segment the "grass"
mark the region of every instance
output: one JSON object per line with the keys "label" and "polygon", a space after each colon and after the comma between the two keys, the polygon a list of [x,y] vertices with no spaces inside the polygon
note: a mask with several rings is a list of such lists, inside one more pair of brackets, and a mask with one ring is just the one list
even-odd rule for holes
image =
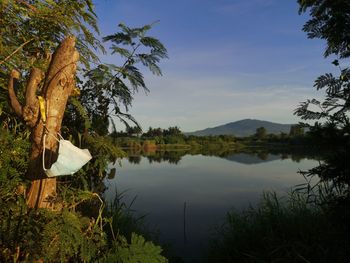
{"label": "grass", "polygon": [[218,228],[211,240],[211,246],[208,257],[208,262],[325,262],[346,262],[349,258],[349,241],[341,225],[335,223],[335,219],[325,210],[320,206],[308,203],[305,195],[298,193],[294,193],[285,198],[278,197],[275,193],[264,193],[260,203],[256,208],[251,208],[240,213],[232,211],[227,214],[226,221],[222,226]]}
{"label": "grass", "polygon": [[145,220],[145,215],[137,215],[135,210],[131,209],[133,205],[136,200],[136,196],[132,199],[130,203],[128,204],[124,201],[126,192],[116,192],[115,197],[112,201],[108,203],[106,209],[104,209],[104,216],[109,223],[106,227],[106,231],[110,239],[114,238],[116,235],[121,234],[125,237],[130,238],[133,232],[144,235],[148,239],[157,239],[157,234],[150,231],[147,227]]}

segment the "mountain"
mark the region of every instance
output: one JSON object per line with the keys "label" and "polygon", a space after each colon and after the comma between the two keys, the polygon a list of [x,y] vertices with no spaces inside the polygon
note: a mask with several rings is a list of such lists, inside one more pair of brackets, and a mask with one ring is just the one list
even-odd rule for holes
{"label": "mountain", "polygon": [[249,136],[255,134],[257,128],[264,127],[267,131],[267,133],[278,134],[282,132],[289,133],[292,124],[283,124],[266,121],[251,119],[245,119],[229,123],[215,127],[186,133],[188,135],[202,136],[215,135],[233,135],[239,137]]}

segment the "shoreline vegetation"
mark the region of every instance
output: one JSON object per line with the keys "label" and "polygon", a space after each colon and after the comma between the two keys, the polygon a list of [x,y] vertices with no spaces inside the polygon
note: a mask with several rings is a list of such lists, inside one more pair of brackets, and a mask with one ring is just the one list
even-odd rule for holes
{"label": "shoreline vegetation", "polygon": [[186,154],[194,155],[198,154],[222,157],[239,152],[251,154],[256,154],[263,159],[269,154],[279,154],[288,156],[289,154],[294,155],[296,159],[308,156],[313,156],[317,159],[321,159],[321,155],[325,154],[329,150],[325,146],[315,141],[313,135],[308,132],[305,133],[303,129],[292,127],[289,134],[284,133],[276,134],[267,134],[263,127],[257,129],[256,133],[250,136],[244,137],[236,137],[232,135],[197,136],[193,135],[187,135],[181,132],[179,128],[175,126],[164,130],[160,128],[149,128],[148,132],[143,133],[136,127],[132,128],[131,131],[137,130],[139,132],[134,134],[127,132],[114,132],[109,135],[109,140],[116,146],[124,151],[125,155],[130,157],[143,155],[148,157],[162,155],[176,156],[173,158],[178,158]]}
{"label": "shoreline vegetation", "polygon": [[267,134],[265,127],[259,127],[254,135],[243,137],[237,137],[233,135],[214,135],[204,136],[186,135],[177,126],[166,129],[156,128],[151,128],[143,134],[139,127],[133,127],[129,128],[124,132],[112,132],[109,136],[111,140],[114,144],[122,149],[128,149],[149,151],[162,150],[194,149],[198,148],[207,149],[215,148],[218,149],[222,148],[229,149],[241,149],[247,147],[283,147],[287,146],[294,147],[298,146],[303,147],[307,146],[309,147],[313,145],[312,137],[305,133],[301,126],[296,132],[296,127],[292,127],[289,134],[281,132],[280,134]]}

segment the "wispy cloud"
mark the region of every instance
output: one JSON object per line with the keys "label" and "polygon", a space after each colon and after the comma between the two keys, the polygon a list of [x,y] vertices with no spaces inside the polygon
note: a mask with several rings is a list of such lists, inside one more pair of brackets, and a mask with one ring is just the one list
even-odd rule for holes
{"label": "wispy cloud", "polygon": [[[294,110],[300,102],[318,95],[312,87],[313,81],[319,74],[324,64],[318,64],[312,58],[308,62],[289,59],[287,63],[279,64],[273,61],[274,57],[268,61],[262,58],[263,54],[244,60],[245,53],[256,52],[250,48],[241,48],[224,45],[218,48],[202,47],[195,50],[191,49],[185,51],[180,48],[172,51],[170,59],[162,63],[164,77],[156,77],[145,71],[145,80],[152,93],[146,95],[142,92],[135,97],[134,105],[130,111],[146,130],[149,126],[166,128],[175,125],[179,126],[186,131],[191,131],[206,128],[245,118],[255,118],[285,123],[294,123],[300,120],[292,114]],[[271,66],[272,62],[278,65]]]}
{"label": "wispy cloud", "polygon": [[[152,92],[146,96],[143,92],[136,95],[131,112],[144,127],[153,126],[160,126],[164,128],[174,125],[180,126],[183,130],[188,131],[209,127],[244,118],[257,118],[286,123],[299,121],[292,113],[300,101],[318,96],[312,87],[313,81],[322,73],[330,70],[330,61],[324,61],[322,57],[324,47],[322,42],[307,40],[300,27],[306,18],[297,15],[297,3],[293,1],[269,0],[216,0],[143,1],[139,0],[131,1],[116,1],[98,2],[102,19],[102,31],[109,34],[115,32],[115,26],[120,20],[138,26],[161,18],[161,24],[152,30],[152,35],[158,37],[168,47],[170,60],[162,61],[161,66],[164,74],[163,78],[157,78],[145,72],[145,81]],[[107,57],[106,62],[119,64],[115,57]]]}
{"label": "wispy cloud", "polygon": [[253,86],[249,87],[242,84],[240,79],[232,77],[221,78],[209,77],[197,78],[178,76],[169,76],[158,80],[154,79],[151,80],[151,93],[147,96],[140,94],[136,95],[134,105],[131,112],[146,130],[149,126],[166,128],[173,125],[179,126],[186,131],[196,130],[214,126],[245,118],[255,118],[286,123],[291,123],[298,122],[298,118],[293,115],[293,111],[300,102],[311,97],[315,97],[314,91],[311,87],[305,86],[288,85],[274,86]]}

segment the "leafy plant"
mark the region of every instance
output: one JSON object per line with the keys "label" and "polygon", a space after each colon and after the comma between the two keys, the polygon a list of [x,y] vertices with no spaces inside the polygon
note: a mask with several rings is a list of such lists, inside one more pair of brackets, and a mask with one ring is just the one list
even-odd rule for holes
{"label": "leafy plant", "polygon": [[[93,128],[101,135],[106,135],[108,132],[108,127],[110,123],[111,117],[116,117],[121,121],[129,128],[128,120],[140,128],[137,122],[131,115],[127,113],[133,99],[133,94],[141,89],[147,92],[149,91],[144,80],[143,75],[137,66],[139,63],[147,68],[154,74],[161,75],[161,70],[158,65],[161,59],[167,58],[167,53],[166,49],[158,39],[148,36],[148,32],[153,25],[146,25],[140,28],[130,28],[123,24],[119,24],[121,31],[115,34],[107,36],[103,38],[103,42],[110,42],[112,54],[119,55],[125,62],[120,66],[108,64],[100,64],[96,68],[84,71],[84,78],[87,80],[79,86],[80,90],[80,101],[88,115]],[[69,118],[65,123],[69,125]],[[125,111],[121,110],[124,106]],[[77,118],[78,122],[82,120]],[[78,124],[78,127],[82,126]]]}
{"label": "leafy plant", "polygon": [[137,263],[141,262],[148,263],[165,263],[169,261],[161,255],[162,249],[158,246],[154,245],[152,242],[146,241],[143,237],[136,234],[132,232],[130,244],[125,237],[121,236],[116,243],[114,249],[111,250],[101,262],[132,263]]}
{"label": "leafy plant", "polygon": [[322,102],[315,99],[305,101],[307,102],[302,102],[295,112],[295,114],[305,120],[326,120],[329,124],[333,124],[335,129],[338,129],[343,135],[350,132],[350,122],[348,114],[350,107],[350,68],[341,69],[341,75],[337,77],[330,73],[322,75],[315,81],[314,87],[318,90],[325,90],[326,96],[325,100]]}

